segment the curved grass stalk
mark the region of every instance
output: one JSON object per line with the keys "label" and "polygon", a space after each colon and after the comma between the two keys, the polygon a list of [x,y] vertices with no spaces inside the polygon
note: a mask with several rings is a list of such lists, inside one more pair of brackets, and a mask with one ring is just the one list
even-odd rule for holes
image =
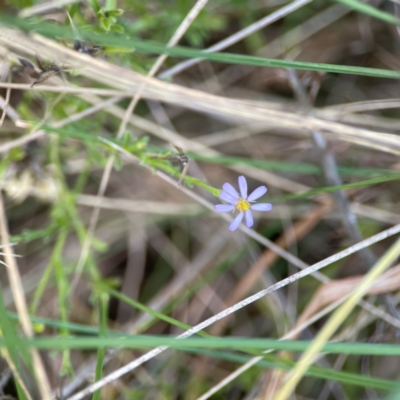
{"label": "curved grass stalk", "polygon": [[336,310],[317,336],[313,343],[299,360],[296,367],[290,375],[288,379],[277,394],[274,400],[285,400],[289,398],[298,383],[314,360],[316,355],[343,322],[358,302],[365,294],[375,281],[384,271],[390,267],[400,254],[400,239],[399,238],[386,253],[375,265],[366,276],[348,300]]}

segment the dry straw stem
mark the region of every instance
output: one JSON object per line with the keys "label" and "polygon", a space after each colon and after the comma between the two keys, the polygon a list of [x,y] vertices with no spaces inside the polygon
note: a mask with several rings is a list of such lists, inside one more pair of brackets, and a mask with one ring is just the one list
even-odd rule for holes
{"label": "dry straw stem", "polygon": [[[169,143],[177,144],[186,150],[196,151],[200,153],[204,156],[219,156],[223,154],[193,140],[188,139],[179,134],[136,115],[131,115],[129,121],[134,126],[148,132],[152,133],[153,135],[162,139]],[[276,175],[267,171],[241,165],[237,166],[229,166],[231,169],[263,182],[274,186],[288,192],[304,192],[310,189],[309,187],[285,178]],[[116,106],[110,106],[105,111],[119,118],[123,118],[124,110]],[[97,103],[97,99],[93,96],[89,95],[82,95],[83,99],[93,104]],[[329,196],[319,196],[318,199],[329,201]]]}
{"label": "dry straw stem", "polygon": [[[203,155],[216,156],[221,154],[195,141],[191,141],[165,128],[161,128],[156,124],[143,118],[137,116],[131,115],[129,121],[133,125],[141,129],[152,133],[168,142],[179,143],[187,149],[201,152]],[[266,171],[261,171],[256,168],[241,166],[232,166],[231,168],[241,173],[248,175],[286,191],[300,193],[311,189],[310,188],[293,181],[280,177]],[[106,111],[119,118],[123,118],[125,111],[118,107],[112,105],[121,100],[121,97],[101,101],[93,95],[88,94],[80,96],[85,100],[95,105],[94,106],[58,122],[52,124],[53,127],[60,127],[64,126],[70,122],[86,117],[106,107]],[[393,223],[393,215],[389,212],[361,204],[357,204],[353,206],[356,214],[373,218],[384,222]],[[0,147],[0,153],[7,152],[15,147],[20,146],[45,135],[46,131],[38,131],[6,143]],[[329,196],[320,195],[316,199],[324,203],[329,202]]]}
{"label": "dry straw stem", "polygon": [[[164,305],[178,296],[184,288],[185,290],[196,281],[204,270],[214,264],[212,263],[220,257],[224,257],[227,238],[217,233],[209,239],[210,246],[204,246],[204,248],[190,263],[190,268],[186,268],[161,291],[155,296],[147,306],[153,310],[162,310]],[[80,387],[87,377],[92,374],[96,364],[92,362],[80,369],[76,374],[75,378],[64,390],[64,394],[69,394],[78,387]],[[154,319],[151,315],[144,313],[132,322],[125,326],[126,331],[132,333],[137,333],[143,325]],[[110,349],[103,363],[106,364],[110,361],[115,360],[115,356],[120,350],[114,349]]]}
{"label": "dry straw stem", "polygon": [[[271,24],[311,2],[313,0],[296,0],[291,3],[283,7],[261,19],[241,30],[208,48],[204,52],[216,52],[227,48]],[[172,68],[158,75],[158,77],[162,79],[169,78],[198,63],[202,60],[200,59],[191,59],[178,64]]]}
{"label": "dry straw stem", "polygon": [[[165,141],[179,144],[187,150],[197,151],[206,156],[217,156],[222,154],[205,146],[197,141],[187,139],[173,131],[163,128],[152,122],[137,116],[131,115],[129,122],[138,128],[151,133]],[[229,166],[229,168],[273,186],[280,188],[281,190],[298,193],[310,190],[310,188],[306,186],[285,178],[280,177],[272,173],[252,167],[242,166]],[[111,106],[105,110],[118,118],[123,118],[124,114],[123,110],[116,106]],[[365,210],[365,205],[357,205],[355,210],[359,215],[370,216],[369,210]],[[380,220],[384,217],[384,222],[390,220],[390,216],[381,215],[384,211],[377,210],[372,214]],[[89,95],[82,95],[83,99],[95,105],[98,100],[95,96]],[[315,199],[323,203],[330,203],[330,196],[324,195],[318,195]]]}
{"label": "dry straw stem", "polygon": [[[241,280],[225,301],[227,306],[231,306],[244,297],[257,281],[268,267],[272,266],[278,257],[278,254],[268,249],[266,249]],[[284,234],[279,237],[275,243],[279,246],[287,248],[297,240],[299,240],[309,232],[333,206],[333,202],[316,206],[314,210],[307,214],[307,217],[302,219],[295,224],[289,235]],[[216,336],[219,336],[228,322],[230,318],[226,318],[213,325],[210,333]],[[324,279],[323,275],[320,279]]]}
{"label": "dry straw stem", "polygon": [[9,354],[6,349],[1,349],[3,350],[0,350],[1,355],[6,361],[8,366],[12,372],[13,376],[13,378],[17,381],[28,400],[33,400],[21,376],[20,375],[18,370]]}
{"label": "dry straw stem", "polygon": [[357,303],[368,291],[375,281],[398,257],[400,253],[400,239],[398,239],[385,254],[365,276],[361,282],[352,293],[350,298],[345,303],[339,307],[324,326],[308,349],[300,359],[292,372],[288,375],[288,379],[277,394],[275,400],[286,400],[290,397],[296,386],[308,368],[313,362],[316,356],[330,338],[353,309]]}
{"label": "dry straw stem", "polygon": [[[242,226],[241,225],[240,229],[264,245],[272,249],[295,265],[301,268],[307,268],[308,266],[300,260],[288,253],[272,242],[253,231]],[[210,210],[214,209],[212,204],[191,191],[183,187],[179,187],[179,189]],[[135,157],[119,146],[111,142],[108,143],[121,152],[127,159],[135,160]],[[176,183],[173,179],[158,171],[156,174],[168,182],[175,185]],[[384,313],[383,313],[378,316],[397,326],[399,325],[392,318]],[[383,236],[380,238],[386,237],[387,234],[394,234],[398,231],[398,227],[395,227],[391,230],[383,232]],[[375,314],[377,313],[374,307],[366,303],[367,304],[361,304]],[[220,217],[229,220],[228,216],[224,214],[219,214]],[[350,254],[355,248],[352,247],[349,254],[345,250],[341,255]],[[331,262],[337,261],[337,257],[333,256],[328,263]],[[325,277],[321,276],[322,277],[316,276],[324,281]]]}
{"label": "dry straw stem", "polygon": [[[317,321],[331,312],[346,300],[351,294],[349,292],[341,298],[327,306],[322,310],[312,316],[309,316],[309,319],[303,320],[301,324],[298,324],[282,337],[281,340],[295,339],[298,335],[302,331],[313,324]],[[263,356],[258,356],[251,359],[235,371],[228,375],[220,382],[196,400],[205,400],[211,397],[211,396],[236,379],[243,373],[263,359]],[[372,318],[377,316],[377,312],[381,311],[384,314],[383,310],[377,309],[372,312],[371,307],[376,308],[363,300],[360,300],[359,304],[363,306],[364,309],[369,311],[371,314],[362,317],[360,322],[355,323],[358,330],[365,326],[372,321]],[[339,336],[334,338],[337,341],[343,341],[354,336],[354,327],[344,330]],[[387,316],[392,319],[392,325],[396,327],[400,327],[400,322],[389,315]],[[265,354],[271,353],[274,350],[267,350],[262,353]]]}
{"label": "dry straw stem", "polygon": [[[93,211],[90,221],[88,230],[88,234],[83,245],[76,269],[76,274],[72,286],[71,293],[72,293],[76,285],[90,251],[90,247],[92,239],[98,219],[100,211],[100,207],[96,207]],[[208,2],[208,0],[198,0],[178,28],[168,43],[167,46],[174,46],[179,41],[196,17]],[[146,87],[146,82],[142,82],[138,88],[136,93],[129,105],[127,109],[122,116],[122,120],[117,134],[117,138],[121,137],[125,130],[129,120],[134,111],[134,110]],[[115,160],[113,155],[108,160],[103,174],[98,192],[98,197],[103,198]],[[160,55],[151,69],[148,74],[148,77],[153,77],[157,72],[167,57],[164,55]]]}
{"label": "dry straw stem", "polygon": [[[327,282],[320,286],[296,322],[294,329],[301,326],[320,310],[320,309],[328,304],[333,303],[337,304],[338,300],[342,302],[351,295],[365,276],[355,276],[353,277]],[[399,289],[400,283],[400,265],[391,269],[378,278],[369,289],[367,295],[381,294],[386,294]],[[270,372],[276,377],[271,380],[275,385],[269,384],[265,390],[269,395],[271,399],[275,398],[275,392],[284,378],[285,372],[280,370]],[[376,317],[379,309],[375,308],[373,315]],[[395,319],[398,327],[400,324],[400,319]],[[288,352],[283,352],[289,356]],[[291,337],[294,339],[297,337]],[[365,302],[363,303],[370,304]]]}
{"label": "dry straw stem", "polygon": [[[333,303],[335,307],[342,303],[349,295],[351,290],[362,278],[358,277],[335,281],[328,283],[329,279],[322,275],[318,277],[324,284],[313,297],[313,299],[303,313],[292,330],[285,337],[295,338],[295,334],[300,332],[299,328],[303,326],[305,322],[313,319],[312,317],[317,311],[328,303]],[[267,249],[241,281],[225,302],[228,306],[237,301],[245,294],[259,277],[266,267],[276,258],[276,254]],[[369,294],[387,293],[398,288],[399,282],[395,278],[399,273],[399,267],[395,270],[391,270],[377,282],[374,285],[369,292]],[[400,321],[365,301],[360,301],[359,305],[376,317],[381,318],[390,324],[395,327],[400,328]],[[246,370],[245,366],[243,366],[198,399],[204,400],[223,387]],[[296,229],[300,233],[304,229],[309,230],[308,224],[314,224],[306,219],[297,224],[290,235],[288,241],[288,246],[294,238]],[[229,318],[225,318],[214,325],[210,332],[214,335],[218,336]],[[315,217],[319,218],[323,215],[318,215],[318,213],[325,213],[324,208],[329,207],[326,205],[322,205],[315,209]],[[277,243],[284,240],[284,237],[278,239]],[[255,363],[251,363],[248,366],[249,369]],[[331,310],[330,306],[326,307]]]}
{"label": "dry straw stem", "polygon": [[[34,333],[29,317],[23,288],[19,272],[17,263],[10,244],[7,224],[2,195],[0,190],[0,232],[5,261],[7,268],[6,268],[17,311],[21,322],[22,328],[26,336],[29,338],[33,337]],[[43,400],[51,400],[51,389],[42,361],[37,350],[32,349],[30,350],[37,379],[37,384]]]}
{"label": "dry straw stem", "polygon": [[[301,324],[308,319],[324,306],[328,304],[336,301],[354,290],[360,283],[365,276],[354,276],[344,279],[334,280],[327,282],[320,286],[296,322],[296,326]],[[387,293],[400,289],[400,265],[399,265],[387,271],[375,281],[368,291],[368,295]]]}
{"label": "dry straw stem", "polygon": [[[183,269],[176,278],[166,285],[150,302],[147,306],[152,310],[161,311],[164,305],[175,298],[186,288],[198,281],[200,276],[210,267],[215,260],[223,259],[224,254],[227,255],[226,243],[230,239],[226,236],[222,235],[219,232],[209,238],[208,245],[189,263],[187,268]],[[138,317],[133,323],[129,323],[126,328],[129,332],[134,333],[138,332],[139,328],[154,318],[150,315],[146,313]]]}
{"label": "dry straw stem", "polygon": [[[250,176],[254,176],[263,181],[278,187],[284,190],[293,189],[297,190],[298,192],[307,190],[308,188],[302,185],[297,184],[294,182],[283,179],[265,171],[260,171],[254,168],[244,167],[236,167],[239,172],[246,173]],[[131,116],[130,122],[142,128],[150,131],[154,134],[156,134],[168,141],[177,142],[184,142],[182,137],[171,132],[167,135],[168,131],[160,128],[155,124],[135,116]],[[199,146],[199,143],[185,141],[186,147],[196,150],[200,150],[204,153],[206,150],[203,146]],[[123,110],[122,110],[117,107],[110,107],[106,110],[113,114],[122,118],[124,114]],[[19,138],[15,143],[5,144],[4,150],[19,143]],[[365,214],[362,210],[362,206],[358,208],[359,213]],[[206,153],[210,155],[215,155],[218,153]],[[3,147],[0,147],[0,151],[2,151]],[[86,94],[86,98],[90,96]],[[94,101],[92,97],[90,101]]]}
{"label": "dry straw stem", "polygon": [[[243,232],[257,241],[275,252],[294,265],[300,268],[306,268],[309,266],[290,253],[284,250],[279,246],[251,229],[245,227],[242,225],[238,228]],[[178,186],[175,180],[161,171],[156,171],[155,174],[165,181],[177,187],[177,189],[184,193],[209,210],[214,212],[214,205],[210,202],[191,190],[182,186]],[[138,163],[141,161],[136,157],[121,147],[114,143],[102,138],[103,142],[107,143],[112,147],[121,152],[121,154],[129,159]],[[226,214],[219,213],[218,216],[223,219],[231,223],[232,221],[232,217]],[[150,166],[145,168],[151,170]]]}
{"label": "dry straw stem", "polygon": [[136,213],[146,213],[166,215],[198,215],[203,209],[197,205],[189,204],[172,203],[153,201],[138,201],[123,199],[102,197],[102,198],[92,195],[79,195],[76,200],[77,204],[92,207],[99,207],[105,209],[124,211]]}
{"label": "dry straw stem", "polygon": [[105,89],[86,87],[60,86],[62,85],[41,85],[32,87],[28,84],[12,83],[0,82],[0,88],[12,89],[19,90],[29,90],[43,92],[52,92],[70,94],[77,94],[90,93],[95,94],[99,96],[118,96],[129,97],[133,96],[136,92],[136,90],[126,91],[121,90]]}
{"label": "dry straw stem", "polygon": [[[10,97],[11,93],[11,89],[7,89],[6,93],[6,97],[3,104],[1,108],[3,109],[2,114],[0,120],[0,127],[2,126],[5,119],[6,114],[7,116],[7,112],[9,105]],[[2,98],[0,95],[0,100],[2,100]]]}
{"label": "dry straw stem", "polygon": [[[276,257],[272,254],[278,254],[289,261],[294,265],[302,269],[308,268],[308,265],[284,250],[278,245],[261,236],[261,235],[256,234],[255,239],[273,251],[269,253],[267,258]],[[209,202],[186,188],[179,187],[179,189],[210,210],[213,210],[213,205]],[[316,210],[316,215],[310,220],[306,220],[303,222],[299,223],[297,234],[306,231],[315,223],[316,216],[319,216],[322,208]],[[138,160],[128,152],[117,145],[104,139],[102,139],[118,150],[122,152],[124,156],[138,163]],[[175,184],[175,181],[171,180],[171,178],[167,177],[163,173],[157,172],[160,177],[168,182]],[[327,278],[323,275],[316,272],[313,275],[322,282],[326,282]],[[397,326],[389,316],[385,315],[384,319],[395,326]],[[229,216],[222,214],[218,214],[220,217],[230,221]],[[257,267],[257,273],[260,273],[260,269],[263,263],[260,263]],[[243,227],[243,231],[254,232]],[[376,312],[375,308],[371,309],[372,305],[370,308],[371,312]],[[252,281],[254,277],[252,277],[248,282]],[[243,287],[242,289],[242,293],[244,296]],[[291,239],[294,240],[294,234]],[[238,302],[239,298],[236,299]]]}
{"label": "dry straw stem", "polygon": [[[71,294],[73,293],[81,274],[84,266],[89,255],[92,240],[100,213],[100,207],[96,207],[92,212],[87,235],[83,244],[81,252],[76,269],[76,274],[71,286]],[[208,0],[198,0],[185,18],[181,23],[176,31],[166,46],[171,47],[177,44],[196,17],[208,2]],[[117,139],[121,138],[124,133],[130,117],[133,113],[136,106],[146,88],[146,81],[143,81],[137,89],[137,91],[124,114],[117,135]],[[108,184],[113,166],[114,166],[115,160],[114,156],[110,156],[108,160],[103,174],[98,192],[98,197],[103,197]],[[167,57],[166,55],[160,55],[148,73],[148,79],[152,78],[158,71]]]}
{"label": "dry straw stem", "polygon": [[[227,376],[220,382],[205,393],[196,400],[205,400],[209,398],[238,377],[256,364],[263,359],[263,356],[256,356],[251,359],[244,364],[236,370]],[[309,319],[305,321],[300,325],[297,326],[285,334],[280,340],[286,340],[293,339],[302,331],[313,324],[320,319],[328,314],[337,307],[345,301],[347,297],[345,297],[326,307],[318,313]],[[263,354],[268,354],[273,352],[274,350],[269,349],[264,351],[263,350]]]}
{"label": "dry straw stem", "polygon": [[[259,234],[253,230],[248,228],[241,224],[238,229],[251,237],[272,251],[304,271],[307,270],[311,267],[301,260],[285,250],[278,244],[273,242]],[[177,186],[178,189],[209,210],[214,211],[214,205],[191,190],[182,186]],[[114,143],[102,138],[102,141],[109,144],[112,147],[121,152],[122,156],[137,163],[140,161],[140,160],[121,147]],[[300,224],[298,228],[297,233],[305,232],[312,224],[316,223],[315,219],[320,215],[321,211],[317,209],[314,215],[310,216],[315,220],[310,221],[306,219],[303,224]],[[171,177],[160,171],[156,171],[155,174],[168,183],[176,186],[176,181]],[[328,278],[316,270],[311,272],[314,277],[322,282],[327,282]],[[400,225],[397,225],[382,232],[391,232],[390,235],[397,233]],[[216,214],[230,223],[232,222],[232,217],[226,214],[221,214]],[[288,240],[295,240],[295,232],[293,232],[292,237]],[[357,251],[361,250],[366,247],[361,246]],[[338,254],[345,254],[346,250],[345,250]],[[349,247],[352,249],[357,245]],[[351,249],[349,254],[353,254]],[[145,167],[150,170],[150,167]],[[373,244],[374,240],[370,243]],[[365,243],[363,241],[359,243]]]}
{"label": "dry straw stem", "polygon": [[[277,283],[249,297],[229,308],[206,320],[178,336],[177,339],[184,339],[204,329],[218,321],[269,294],[295,281],[311,274],[345,257],[388,237],[400,232],[400,224],[371,237],[356,244],[340,252]],[[164,351],[169,347],[165,346],[159,346],[121,368],[113,372],[106,376],[101,380],[91,385],[69,398],[68,400],[77,400],[81,399],[136,368]],[[246,233],[261,242],[265,241],[270,245],[261,235],[243,226],[239,228],[243,231],[251,231]],[[172,179],[158,171],[157,175],[162,176],[166,180]],[[299,261],[295,257],[291,256],[294,260]],[[279,247],[279,252],[284,252]],[[203,198],[202,202],[207,202]]]}
{"label": "dry straw stem", "polygon": [[[132,115],[129,122],[141,129],[148,131],[168,142],[178,143],[189,150],[199,151],[202,155],[215,156],[221,154],[204,146],[195,141],[189,140],[176,133],[165,128],[161,128],[157,125],[140,117]],[[271,185],[278,187],[283,190],[291,192],[303,192],[310,189],[308,187],[281,177],[266,171],[262,171],[256,168],[243,166],[231,166],[230,168],[248,176],[254,177],[256,179]],[[359,204],[353,211],[360,215],[377,218],[386,222],[392,223],[397,219],[391,220],[392,216],[386,215],[387,212],[377,209],[372,213],[366,206]],[[107,111],[116,116],[122,118],[124,112],[116,106],[108,107]],[[321,195],[314,198],[324,204],[331,204],[331,198],[327,195]],[[83,97],[90,102],[97,102],[93,95]]]}
{"label": "dry straw stem", "polygon": [[[271,41],[265,46],[256,52],[256,55],[263,57],[276,58],[288,52],[290,49],[298,47],[304,41],[323,29],[352,11],[352,10],[341,5],[334,5],[326,9],[310,18],[301,24],[275,39]],[[253,68],[243,68],[243,66],[233,65],[228,67],[223,71],[217,75],[217,80],[224,83],[225,86],[233,84],[253,71]],[[207,86],[207,82],[198,87]],[[166,73],[171,70],[167,70]]]}
{"label": "dry straw stem", "polygon": [[143,76],[135,72],[109,63],[105,61],[88,57],[35,34],[30,36],[21,33],[17,31],[3,27],[0,31],[0,43],[14,51],[24,51],[30,54],[41,54],[45,57],[62,61],[67,59],[83,66],[82,75],[117,89],[130,92],[141,89],[142,97],[193,109],[197,111],[219,116],[239,123],[250,122],[278,126],[296,131],[313,130],[321,131],[331,139],[338,139],[396,154],[400,154],[400,138],[395,135],[358,128],[290,111],[272,110],[263,106],[261,101],[258,106],[242,101],[212,95],[191,89],[185,88],[169,83],[161,82],[156,79]]}
{"label": "dry straw stem", "polygon": [[384,99],[363,101],[355,102],[344,104],[339,104],[325,107],[320,110],[321,115],[328,117],[334,117],[338,116],[342,114],[348,114],[360,112],[372,111],[390,109],[396,108],[400,108],[400,99],[396,98],[390,99]]}
{"label": "dry straw stem", "polygon": [[[4,99],[1,95],[0,98],[0,109],[3,109],[3,111],[10,119],[17,126],[21,126],[22,128],[21,123],[23,123],[23,122],[16,111],[9,103],[9,98]],[[9,91],[7,91],[6,97],[8,96],[7,95]],[[0,127],[2,126],[1,124]]]}
{"label": "dry straw stem", "polygon": [[[200,153],[204,156],[216,157],[222,155],[221,153],[209,148],[203,144],[197,141],[188,139],[166,128],[161,127],[154,123],[136,115],[131,115],[129,122],[134,126],[144,131],[149,132],[167,142],[178,144],[188,150],[196,151]],[[248,166],[234,165],[227,167],[233,170],[267,184],[291,193],[298,193],[305,192],[311,189],[310,187],[272,173],[267,171]],[[361,204],[356,204],[353,211],[358,215],[370,218],[376,218],[377,220],[391,224],[397,220],[392,213],[382,210]],[[119,118],[123,117],[124,111],[117,106],[109,106],[105,111]],[[330,195],[318,195],[312,199],[324,204],[331,204],[332,200]],[[90,95],[83,95],[82,98],[92,104],[97,104],[98,99],[94,96]]]}
{"label": "dry straw stem", "polygon": [[19,17],[24,18],[26,18],[37,14],[41,14],[54,8],[60,8],[73,3],[77,2],[77,0],[51,0],[51,1],[40,3],[33,6],[24,8],[19,14]]}

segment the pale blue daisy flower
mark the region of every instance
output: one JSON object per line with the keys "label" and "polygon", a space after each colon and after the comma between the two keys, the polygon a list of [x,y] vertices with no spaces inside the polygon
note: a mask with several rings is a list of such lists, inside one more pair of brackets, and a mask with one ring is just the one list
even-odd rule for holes
{"label": "pale blue daisy flower", "polygon": [[261,186],[256,189],[248,196],[247,193],[247,182],[245,176],[239,176],[238,181],[240,191],[240,195],[234,187],[230,183],[225,183],[222,187],[223,190],[220,193],[219,198],[228,204],[219,204],[214,206],[216,212],[224,213],[227,212],[233,212],[236,208],[239,212],[229,227],[230,232],[236,230],[242,221],[244,215],[245,216],[246,226],[249,228],[253,226],[254,222],[251,210],[260,211],[270,211],[273,204],[267,203],[249,204],[262,197],[267,192],[267,188],[265,186]]}

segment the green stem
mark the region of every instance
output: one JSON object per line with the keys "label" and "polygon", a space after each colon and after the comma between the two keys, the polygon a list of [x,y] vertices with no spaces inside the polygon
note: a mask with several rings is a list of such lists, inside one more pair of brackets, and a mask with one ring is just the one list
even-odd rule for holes
{"label": "green stem", "polygon": [[[100,337],[105,337],[107,333],[107,327],[108,309],[109,297],[107,293],[101,292],[98,300],[100,320]],[[103,365],[105,354],[105,347],[99,347],[97,353],[97,359],[95,375],[95,382],[99,381],[102,377]],[[93,394],[92,400],[100,400],[100,390],[96,390]]]}

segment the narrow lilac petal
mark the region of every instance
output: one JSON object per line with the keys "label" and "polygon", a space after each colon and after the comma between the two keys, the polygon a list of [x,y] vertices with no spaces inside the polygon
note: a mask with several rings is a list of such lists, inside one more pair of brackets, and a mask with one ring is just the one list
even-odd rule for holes
{"label": "narrow lilac petal", "polygon": [[251,209],[253,210],[260,211],[270,211],[272,207],[272,204],[268,203],[259,203],[257,204],[251,205]]}
{"label": "narrow lilac petal", "polygon": [[250,210],[246,210],[245,212],[246,226],[249,228],[253,226],[254,222],[252,214]]}
{"label": "narrow lilac petal", "polygon": [[223,204],[219,204],[214,206],[215,211],[220,213],[231,212],[236,208],[232,205]]}
{"label": "narrow lilac petal", "polygon": [[247,199],[247,182],[245,177],[243,176],[239,176],[238,180],[241,196],[243,199]]}
{"label": "narrow lilac petal", "polygon": [[247,199],[249,201],[254,201],[261,197],[267,192],[267,188],[264,186],[260,186],[251,193]]}
{"label": "narrow lilac petal", "polygon": [[229,230],[232,231],[236,230],[240,224],[243,218],[243,212],[240,212],[235,218],[229,227]]}
{"label": "narrow lilac petal", "polygon": [[223,191],[220,192],[219,198],[224,201],[232,205],[235,205],[237,201],[237,197],[236,199],[228,193],[223,190]]}
{"label": "narrow lilac petal", "polygon": [[230,195],[236,199],[238,199],[239,195],[235,188],[232,185],[228,183],[224,183],[222,187],[224,191],[230,194]]}

